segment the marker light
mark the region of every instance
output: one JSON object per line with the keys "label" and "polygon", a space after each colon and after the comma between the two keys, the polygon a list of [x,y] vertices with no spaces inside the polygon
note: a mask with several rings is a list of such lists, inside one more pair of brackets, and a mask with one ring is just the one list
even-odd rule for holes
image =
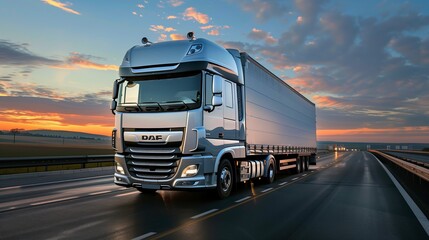
{"label": "marker light", "polygon": [[187,54],[188,55],[196,54],[202,51],[203,47],[203,45],[201,44],[193,44],[188,51]]}

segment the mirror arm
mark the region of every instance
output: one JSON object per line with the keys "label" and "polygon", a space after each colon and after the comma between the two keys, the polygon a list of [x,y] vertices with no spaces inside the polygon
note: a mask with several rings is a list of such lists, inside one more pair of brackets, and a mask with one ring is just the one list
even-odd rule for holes
{"label": "mirror arm", "polygon": [[206,107],[205,105],[203,109],[206,111],[210,113],[210,112],[214,111],[214,109],[215,107],[211,105],[206,105]]}

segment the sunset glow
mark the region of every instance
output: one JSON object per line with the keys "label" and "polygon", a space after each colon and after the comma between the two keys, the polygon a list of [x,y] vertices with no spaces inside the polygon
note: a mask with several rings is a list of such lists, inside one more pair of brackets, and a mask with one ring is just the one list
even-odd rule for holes
{"label": "sunset glow", "polygon": [[197,38],[206,38],[226,48],[234,48],[247,53],[276,75],[316,104],[317,128],[318,140],[375,142],[414,142],[429,143],[429,35],[429,5],[426,0],[365,1],[365,4],[357,4],[353,1],[328,0],[324,1],[255,1],[251,0],[229,1],[188,1],[184,0],[124,2],[105,2],[101,10],[100,4],[81,0],[45,0],[29,1],[0,1],[0,23],[2,31],[0,38],[0,130],[7,131],[13,128],[65,130],[109,135],[113,126],[113,116],[109,109],[113,79],[118,78],[118,69],[127,50],[136,45],[141,45],[141,37],[146,37],[152,42],[186,39],[186,33],[192,30]]}

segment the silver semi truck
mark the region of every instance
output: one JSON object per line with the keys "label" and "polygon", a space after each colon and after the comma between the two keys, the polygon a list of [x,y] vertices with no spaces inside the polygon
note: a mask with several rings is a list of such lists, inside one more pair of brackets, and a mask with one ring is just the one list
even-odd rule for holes
{"label": "silver semi truck", "polygon": [[316,163],[316,128],[315,105],[247,54],[234,49],[226,49],[208,40],[200,38],[196,39],[189,32],[187,40],[152,43],[143,37],[143,45],[134,47],[127,51],[119,70],[120,79],[114,81],[113,98],[111,109],[115,116],[115,127],[112,133],[112,146],[116,150],[114,182],[119,185],[127,187],[134,187],[143,192],[152,192],[159,190],[214,189],[221,198],[229,196],[234,184],[257,178],[263,179],[269,183],[273,182],[277,171],[294,168],[296,172],[308,171],[308,165]]}

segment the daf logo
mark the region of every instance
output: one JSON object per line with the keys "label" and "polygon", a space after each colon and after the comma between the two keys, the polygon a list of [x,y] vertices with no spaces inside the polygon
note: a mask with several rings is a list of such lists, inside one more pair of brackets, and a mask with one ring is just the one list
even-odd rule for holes
{"label": "daf logo", "polygon": [[150,140],[148,141],[155,140],[162,140],[162,135],[143,135],[142,138],[142,140]]}

